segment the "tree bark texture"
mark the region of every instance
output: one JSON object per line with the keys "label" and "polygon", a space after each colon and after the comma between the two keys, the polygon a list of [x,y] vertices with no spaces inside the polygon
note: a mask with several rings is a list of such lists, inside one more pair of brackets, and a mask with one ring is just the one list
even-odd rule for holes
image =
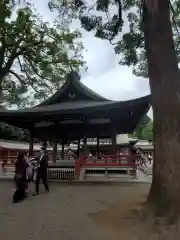
{"label": "tree bark texture", "polygon": [[3,94],[2,83],[6,75],[3,71],[1,67],[0,72],[0,107],[4,102],[4,98]]}
{"label": "tree bark texture", "polygon": [[151,93],[152,97],[152,103],[154,118],[154,137],[155,147],[153,173],[153,179],[147,203],[154,204],[155,214],[160,215],[170,215],[174,218],[180,216],[180,77],[173,39],[170,17],[170,8],[168,0],[145,0],[143,8],[143,21],[146,53],[148,64],[148,69]]}

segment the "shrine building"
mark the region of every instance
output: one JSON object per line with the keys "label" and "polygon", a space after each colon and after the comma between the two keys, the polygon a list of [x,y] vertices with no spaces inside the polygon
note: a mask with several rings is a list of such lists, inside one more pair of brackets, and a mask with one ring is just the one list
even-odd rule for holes
{"label": "shrine building", "polygon": [[85,157],[87,154],[87,138],[96,138],[96,149],[97,155],[100,154],[100,139],[110,139],[111,143],[108,152],[111,154],[116,154],[117,150],[116,135],[124,133],[132,133],[135,129],[140,120],[148,111],[150,107],[150,95],[136,99],[125,101],[115,101],[107,99],[99,95],[88,88],[80,81],[80,76],[75,72],[68,74],[66,81],[60,89],[48,99],[40,104],[34,107],[15,110],[0,110],[0,120],[14,126],[29,130],[31,138],[29,146],[29,151],[30,155],[33,155],[33,143],[35,138],[36,138],[42,141],[49,141],[53,142],[53,161],[56,162],[57,154],[57,144],[61,144],[62,148],[62,159],[64,152],[64,146],[73,142],[76,142],[77,146],[77,157],[78,159],[81,143],[83,146],[83,153]]}

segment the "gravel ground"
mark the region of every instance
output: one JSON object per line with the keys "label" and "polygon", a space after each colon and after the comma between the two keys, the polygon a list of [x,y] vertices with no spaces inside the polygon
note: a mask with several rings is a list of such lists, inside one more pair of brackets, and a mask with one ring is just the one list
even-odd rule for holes
{"label": "gravel ground", "polygon": [[49,194],[45,194],[42,189],[41,195],[35,197],[31,196],[23,202],[16,204],[12,204],[13,184],[10,182],[3,182],[0,182],[1,197],[0,198],[0,235],[2,240],[12,240],[16,239],[21,240],[61,240],[108,240],[112,239],[92,220],[92,215],[107,209],[109,205],[124,202],[128,199],[132,198],[137,191],[144,194],[148,189],[147,185],[141,184],[125,184],[121,183],[117,184],[65,184],[56,183],[51,185],[51,189]]}

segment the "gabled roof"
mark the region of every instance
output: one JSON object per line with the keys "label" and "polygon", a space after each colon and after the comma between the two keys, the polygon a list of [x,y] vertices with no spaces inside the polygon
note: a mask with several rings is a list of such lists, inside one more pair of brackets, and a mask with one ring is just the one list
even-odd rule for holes
{"label": "gabled roof", "polygon": [[80,76],[75,72],[72,72],[68,74],[65,82],[61,88],[53,95],[48,99],[40,104],[39,106],[41,106],[55,104],[63,102],[72,101],[87,101],[91,100],[98,101],[107,101],[109,100],[105,98],[96,93],[84,85],[80,80]]}
{"label": "gabled roof", "polygon": [[40,118],[39,114],[43,114],[40,116],[44,117],[45,115],[49,115],[54,116],[52,115],[67,114],[88,112],[96,110],[102,110],[117,109],[122,116],[125,112],[131,111],[135,112],[137,109],[141,108],[142,110],[150,107],[150,96],[148,95],[143,97],[126,101],[114,101],[110,100],[102,101],[80,101],[64,102],[48,105],[39,105],[35,107],[31,108],[27,108],[15,110],[12,110],[0,109],[0,115],[1,119],[8,117],[12,117],[39,116]]}
{"label": "gabled roof", "polygon": [[[55,130],[57,134],[71,137],[78,136],[83,136],[84,132],[84,125],[88,126],[86,129],[86,135],[91,137],[96,136],[99,131],[99,136],[106,134],[109,136],[111,130],[109,125],[112,121],[116,126],[117,133],[128,133],[133,131],[142,116],[149,110],[150,104],[150,96],[146,96],[136,99],[125,101],[114,101],[106,99],[95,93],[80,82],[80,79],[77,73],[71,72],[67,77],[65,84],[51,97],[44,102],[35,107],[16,110],[10,110],[0,109],[0,120],[18,127],[29,129],[34,129],[41,131],[41,133],[49,129],[50,134],[52,134],[52,128],[57,127]],[[43,127],[37,127],[37,124],[41,123],[46,122],[45,130],[40,129]],[[97,123],[97,119],[105,119],[107,123],[101,122],[101,124]],[[78,121],[78,123],[67,123],[72,120],[73,121]],[[96,123],[92,123],[92,119],[96,119]],[[57,132],[59,128],[60,133]],[[66,124],[62,123],[66,121]]]}
{"label": "gabled roof", "polygon": [[[0,110],[0,119],[5,122],[18,127],[25,128],[30,128],[37,123],[45,122],[49,123],[54,126],[54,122],[58,123],[59,128],[61,128],[61,134],[67,135],[69,133],[78,134],[82,134],[84,127],[84,121],[87,122],[88,126],[86,129],[87,133],[87,136],[93,137],[99,131],[103,132],[103,135],[111,129],[104,124],[106,123],[98,124],[90,124],[89,120],[97,118],[111,119],[112,116],[116,125],[117,133],[128,133],[132,132],[135,128],[141,117],[146,114],[149,109],[150,105],[150,96],[141,97],[141,98],[125,101],[113,101],[109,100],[103,101],[74,101],[64,102],[48,105],[38,106],[31,108],[27,108],[19,110]],[[68,119],[78,120],[82,122],[82,124],[68,125],[60,125],[64,121],[68,121]],[[51,129],[51,126],[48,125],[48,128]]]}

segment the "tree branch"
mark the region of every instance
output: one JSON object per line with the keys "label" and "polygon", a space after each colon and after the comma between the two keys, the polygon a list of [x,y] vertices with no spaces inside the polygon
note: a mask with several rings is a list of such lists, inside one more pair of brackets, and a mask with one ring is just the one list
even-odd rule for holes
{"label": "tree branch", "polygon": [[[28,64],[27,65],[29,64],[32,69],[37,76],[42,79],[43,78],[48,80],[49,79],[45,77],[38,73],[38,72],[37,68],[33,65],[33,61],[26,57],[26,60]],[[47,86],[48,88],[48,85]]]}
{"label": "tree branch", "polygon": [[18,60],[21,71],[24,72],[24,70],[19,57],[18,55],[17,60]]}
{"label": "tree branch", "polygon": [[26,84],[18,74],[12,70],[9,70],[9,74],[10,73],[16,77],[22,85],[26,85]]}
{"label": "tree branch", "polygon": [[5,40],[5,36],[3,34],[2,38],[1,43],[2,44],[0,50],[0,68],[2,68],[3,67],[5,54],[6,48]]}
{"label": "tree branch", "polygon": [[31,77],[25,68],[23,68],[21,63],[20,60],[21,59],[18,59],[21,69],[24,69],[22,71],[24,72],[26,76],[29,81],[29,84],[36,93],[40,93],[40,90],[39,92],[35,86],[34,88],[34,84],[33,81]]}
{"label": "tree branch", "polygon": [[18,48],[21,43],[24,39],[24,35],[23,37],[19,37],[19,38],[15,43],[11,52],[9,59],[6,64],[6,65],[4,69],[5,72],[8,72],[11,68],[15,59],[20,55],[17,50],[18,50]]}

